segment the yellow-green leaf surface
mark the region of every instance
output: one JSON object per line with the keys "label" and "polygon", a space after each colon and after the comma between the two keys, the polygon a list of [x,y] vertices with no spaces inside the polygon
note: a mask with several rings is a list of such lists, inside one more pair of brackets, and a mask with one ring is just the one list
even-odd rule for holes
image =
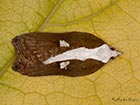
{"label": "yellow-green leaf surface", "polygon": [[[0,105],[140,105],[140,0],[0,0]],[[86,76],[73,78],[70,77],[60,76],[30,77],[22,75],[12,70],[11,68],[14,55],[14,49],[11,43],[11,39],[17,35],[29,32],[37,32],[35,31],[52,32],[58,32],[77,31],[88,32],[93,34],[102,39],[107,43],[118,50],[124,52],[121,56],[111,61],[95,73]]]}

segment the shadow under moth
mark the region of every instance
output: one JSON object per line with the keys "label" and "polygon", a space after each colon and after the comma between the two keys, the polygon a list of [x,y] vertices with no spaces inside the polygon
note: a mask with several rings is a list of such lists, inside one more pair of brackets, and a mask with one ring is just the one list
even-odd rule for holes
{"label": "shadow under moth", "polygon": [[112,58],[114,58],[121,54],[120,52],[115,50],[115,49],[109,47],[104,41],[89,33],[83,32],[76,32],[56,33],[48,33],[38,32],[35,32],[31,33],[23,34],[12,39],[12,43],[16,51],[15,60],[12,68],[16,71],[24,75],[33,76],[38,76],[57,75],[61,75],[74,77],[87,75],[95,72],[99,69]]}

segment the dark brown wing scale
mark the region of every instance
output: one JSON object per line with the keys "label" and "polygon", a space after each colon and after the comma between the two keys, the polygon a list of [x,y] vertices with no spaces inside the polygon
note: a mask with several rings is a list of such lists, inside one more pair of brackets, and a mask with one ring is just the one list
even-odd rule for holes
{"label": "dark brown wing scale", "polygon": [[[56,75],[62,75],[75,77],[78,76],[82,76],[87,75],[93,73],[103,66],[104,65],[102,62],[94,60],[89,59],[85,61],[75,60],[71,60],[69,65],[68,65],[67,69],[62,70],[59,65],[60,63],[61,62],[50,63],[52,64],[45,65],[41,62],[45,61],[48,58],[72,49],[81,47],[92,48],[98,47],[105,43],[100,39],[91,34],[83,32],[76,32],[56,33],[47,33],[35,32],[33,33],[29,33],[18,36],[17,35],[14,39],[13,37],[12,43],[16,51],[15,61],[13,65],[13,69],[16,71],[20,72],[22,74],[32,76],[37,76]],[[60,40],[64,40],[70,44],[70,47],[60,47],[59,42]]]}

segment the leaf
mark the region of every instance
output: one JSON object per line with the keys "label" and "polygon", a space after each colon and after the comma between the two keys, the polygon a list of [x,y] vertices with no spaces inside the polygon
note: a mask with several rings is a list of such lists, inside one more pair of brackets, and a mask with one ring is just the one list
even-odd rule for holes
{"label": "leaf", "polygon": [[[139,64],[140,60],[140,37],[139,33],[140,29],[140,13],[139,15],[140,7],[140,0],[10,0],[0,0],[0,62],[0,104],[3,105],[94,105],[124,105],[124,103],[128,105],[135,105],[140,103],[140,68]],[[105,66],[95,73],[94,74],[82,77],[74,78],[60,76],[34,77],[29,77],[21,75],[11,69],[12,62],[14,58],[14,50],[11,44],[11,39],[15,36],[24,33],[38,31],[50,32],[54,32],[75,31],[82,31],[91,33],[102,39],[110,45],[123,52],[123,55],[105,65]]]}

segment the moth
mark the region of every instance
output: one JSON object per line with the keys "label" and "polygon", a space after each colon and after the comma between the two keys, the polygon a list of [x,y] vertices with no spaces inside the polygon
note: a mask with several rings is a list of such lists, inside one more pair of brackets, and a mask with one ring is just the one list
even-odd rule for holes
{"label": "moth", "polygon": [[73,77],[82,76],[88,75],[97,71],[98,70],[112,58],[114,58],[122,54],[118,51],[108,46],[104,41],[89,33],[83,32],[75,32],[55,33],[34,32],[32,33],[28,33],[17,36],[16,37],[12,39],[12,43],[15,49],[15,60],[12,67],[14,70],[24,75],[33,76],[40,76],[57,75],[61,75]]}

